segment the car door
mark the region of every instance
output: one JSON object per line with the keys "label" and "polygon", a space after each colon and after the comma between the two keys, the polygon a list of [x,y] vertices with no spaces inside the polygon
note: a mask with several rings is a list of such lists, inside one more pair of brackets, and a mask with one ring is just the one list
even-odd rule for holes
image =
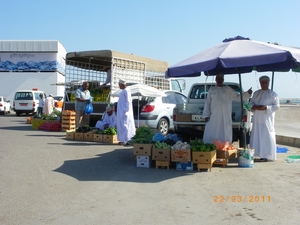
{"label": "car door", "polygon": [[166,96],[164,97],[162,97],[162,101],[165,109],[165,111],[170,121],[170,127],[173,127],[173,110],[176,105],[176,101],[175,92],[165,92]]}

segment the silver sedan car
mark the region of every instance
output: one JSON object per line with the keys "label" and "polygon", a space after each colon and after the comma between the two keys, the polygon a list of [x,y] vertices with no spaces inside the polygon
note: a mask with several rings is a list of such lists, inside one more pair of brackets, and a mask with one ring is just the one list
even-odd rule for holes
{"label": "silver sedan car", "polygon": [[173,130],[174,127],[173,122],[173,109],[176,105],[180,107],[186,103],[187,97],[183,94],[176,91],[172,91],[163,91],[167,96],[155,97],[133,97],[133,107],[135,123],[136,127],[145,126],[152,128],[157,129],[164,135],[168,134],[169,130]]}

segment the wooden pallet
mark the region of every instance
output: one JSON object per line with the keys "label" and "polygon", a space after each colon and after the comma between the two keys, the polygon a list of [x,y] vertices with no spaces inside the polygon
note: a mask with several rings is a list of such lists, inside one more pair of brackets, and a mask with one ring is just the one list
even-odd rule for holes
{"label": "wooden pallet", "polygon": [[211,172],[212,164],[210,163],[206,164],[197,164],[198,171],[200,171],[200,169],[206,169]]}
{"label": "wooden pallet", "polygon": [[156,160],[155,163],[156,169],[158,169],[158,167],[166,167],[168,170],[170,166],[170,161],[162,161]]}
{"label": "wooden pallet", "polygon": [[216,166],[214,165],[221,166],[225,167],[227,165],[228,161],[228,159],[223,158],[219,158],[221,159],[216,159],[218,160],[214,161],[213,165]]}

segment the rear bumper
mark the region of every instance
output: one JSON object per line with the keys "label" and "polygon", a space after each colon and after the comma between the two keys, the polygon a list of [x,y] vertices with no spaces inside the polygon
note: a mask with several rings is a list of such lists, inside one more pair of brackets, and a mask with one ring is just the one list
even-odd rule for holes
{"label": "rear bumper", "polygon": [[35,109],[26,110],[22,109],[23,110],[13,108],[13,111],[17,113],[31,113],[35,112]]}

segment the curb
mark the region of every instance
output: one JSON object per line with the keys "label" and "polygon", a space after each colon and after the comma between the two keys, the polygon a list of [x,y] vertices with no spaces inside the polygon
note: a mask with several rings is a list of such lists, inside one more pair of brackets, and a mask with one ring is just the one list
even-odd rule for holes
{"label": "curb", "polygon": [[276,135],[276,143],[279,144],[286,145],[292,147],[298,147],[299,149],[300,145],[300,138],[289,137],[280,135]]}

